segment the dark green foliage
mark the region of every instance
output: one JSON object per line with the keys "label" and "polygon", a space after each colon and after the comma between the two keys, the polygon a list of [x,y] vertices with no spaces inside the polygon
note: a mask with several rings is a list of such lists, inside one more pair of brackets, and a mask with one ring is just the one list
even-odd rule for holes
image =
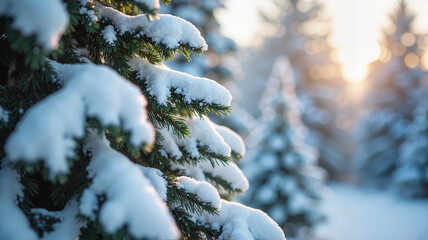
{"label": "dark green foliage", "polygon": [[[183,95],[176,93],[174,89],[170,89],[171,95],[166,105],[160,105],[155,98],[148,93],[145,79],[139,79],[136,72],[132,70],[128,63],[131,58],[137,55],[153,64],[159,64],[171,60],[177,55],[181,55],[189,62],[192,56],[202,54],[202,48],[194,48],[183,42],[177,48],[171,49],[145,35],[140,35],[142,29],[138,27],[135,31],[116,34],[117,40],[112,44],[106,42],[102,33],[106,26],[114,24],[107,19],[93,20],[88,13],[81,13],[80,8],[96,12],[94,5],[88,2],[84,7],[78,1],[64,0],[69,16],[69,24],[60,41],[58,49],[51,51],[46,50],[37,44],[35,36],[23,37],[21,33],[11,28],[13,19],[0,17],[0,49],[2,53],[0,60],[0,107],[9,112],[7,121],[0,121],[0,167],[6,155],[4,149],[6,141],[28,109],[61,88],[60,78],[48,62],[54,60],[60,63],[71,64],[84,63],[88,60],[95,64],[105,65],[113,69],[139,87],[148,101],[147,111],[149,119],[156,129],[167,128],[179,138],[190,137],[190,132],[185,119],[195,117],[203,117],[210,113],[223,117],[230,113],[230,107],[199,101],[187,101]],[[52,177],[47,167],[41,161],[29,163],[21,160],[12,167],[20,174],[24,196],[18,200],[19,205],[40,237],[54,229],[54,224],[61,221],[55,217],[32,211],[35,207],[51,211],[61,211],[72,201],[79,202],[83,192],[91,183],[87,168],[91,160],[91,153],[82,151],[90,131],[94,130],[100,135],[105,135],[111,147],[138,165],[161,169],[168,184],[167,203],[185,239],[217,238],[222,230],[193,221],[190,215],[206,213],[218,214],[219,210],[210,203],[200,200],[197,195],[179,187],[176,178],[185,174],[184,170],[171,170],[171,163],[195,165],[207,160],[213,166],[228,163],[231,159],[238,160],[241,156],[235,153],[230,158],[210,151],[208,147],[198,143],[199,158],[194,158],[182,147],[183,156],[179,159],[162,154],[161,135],[158,131],[155,143],[151,145],[134,146],[129,142],[130,136],[121,126],[103,126],[97,118],[86,118],[85,138],[75,140],[74,156],[68,159],[70,170],[67,174],[59,174]],[[86,225],[81,230],[80,239],[133,239],[125,226],[113,234],[106,234],[98,218],[93,221],[83,216],[78,217]],[[155,17],[158,11],[131,0],[101,0],[100,3],[114,8],[128,15],[136,15],[143,11],[150,20]],[[230,195],[241,190],[232,188],[230,183],[220,178],[206,173],[210,180],[217,186],[227,190]],[[106,196],[97,196],[100,207],[106,200]],[[162,0],[167,6],[171,1]]]}

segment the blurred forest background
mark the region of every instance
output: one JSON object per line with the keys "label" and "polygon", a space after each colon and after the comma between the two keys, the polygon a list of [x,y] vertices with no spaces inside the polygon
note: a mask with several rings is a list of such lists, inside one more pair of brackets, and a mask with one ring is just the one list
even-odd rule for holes
{"label": "blurred forest background", "polygon": [[183,64],[187,59],[178,59],[172,63],[173,68],[198,76],[204,76],[217,80],[231,89],[234,99],[232,115],[223,119],[214,119],[240,133],[246,140],[248,153],[241,165],[250,182],[251,188],[244,197],[237,199],[265,211],[284,228],[287,238],[308,239],[428,239],[428,110],[428,2],[423,0],[403,1],[312,0],[220,1],[174,0],[170,12],[190,21],[201,30],[210,47],[206,56],[194,58],[191,64]]}

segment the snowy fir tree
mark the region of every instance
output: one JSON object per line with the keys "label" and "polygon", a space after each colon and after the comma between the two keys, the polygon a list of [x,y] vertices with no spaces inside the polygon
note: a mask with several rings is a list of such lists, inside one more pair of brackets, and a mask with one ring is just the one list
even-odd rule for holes
{"label": "snowy fir tree", "polygon": [[395,184],[402,195],[408,197],[428,197],[428,102],[426,98],[426,101],[421,103],[415,110],[414,115],[414,119],[407,132],[406,140],[400,147],[400,156],[398,162],[398,168],[394,173],[393,177]]}
{"label": "snowy fir tree", "polygon": [[396,26],[393,32],[385,32],[382,44],[382,55],[380,59],[372,64],[370,73],[368,77],[368,91],[365,97],[364,104],[367,108],[366,113],[361,120],[356,133],[357,148],[355,157],[356,167],[360,170],[363,181],[381,184],[389,184],[393,172],[396,168],[399,155],[399,149],[405,138],[407,128],[413,117],[412,113],[419,101],[427,101],[427,97],[423,93],[422,85],[426,74],[418,64],[421,54],[417,44],[419,36],[412,31],[412,23],[415,17],[408,11],[406,1],[400,1],[394,14],[391,15],[391,22]]}
{"label": "snowy fir tree", "polygon": [[210,79],[192,76],[169,68],[164,63],[179,53],[189,60],[192,55],[202,54],[208,47],[197,28],[187,21],[175,16],[159,13],[160,4],[169,4],[168,0],[105,0],[51,0],[41,1],[19,0],[2,0],[0,4],[0,18],[1,30],[0,45],[2,50],[0,88],[0,239],[272,239],[285,239],[283,232],[274,221],[261,211],[221,199],[236,193],[245,192],[248,188],[248,181],[234,162],[244,155],[245,149],[241,138],[229,129],[211,122],[207,114],[225,115],[230,111],[231,95],[227,89]]}
{"label": "snowy fir tree", "polygon": [[304,142],[307,130],[301,122],[299,101],[295,95],[294,77],[287,58],[281,57],[277,61],[261,102],[263,114],[259,125],[249,137],[248,144],[256,147],[250,149],[242,167],[252,185],[242,199],[245,204],[262,209],[282,227],[288,235],[305,239],[310,238],[312,227],[324,217],[316,210],[316,205],[320,197],[322,186],[326,173],[322,168],[317,167],[318,153],[316,149]]}
{"label": "snowy fir tree", "polygon": [[339,178],[347,167],[346,161],[350,153],[351,138],[347,132],[342,129],[347,127],[336,123],[341,119],[345,119],[351,114],[346,110],[347,102],[344,96],[346,84],[340,76],[340,66],[332,60],[333,50],[328,41],[330,35],[329,20],[322,18],[323,6],[319,1],[287,0],[274,1],[279,9],[286,9],[277,17],[273,18],[268,14],[266,21],[275,26],[277,35],[267,38],[261,46],[253,53],[243,65],[244,73],[251,71],[252,75],[247,75],[241,85],[244,94],[244,98],[240,105],[256,116],[260,116],[260,110],[254,107],[258,104],[253,96],[260,96],[266,84],[266,78],[272,70],[275,59],[283,55],[287,56],[296,76],[296,91],[300,100],[305,106],[302,110],[302,121],[308,127],[310,144],[316,147],[320,153],[319,163],[327,170],[332,178]]}

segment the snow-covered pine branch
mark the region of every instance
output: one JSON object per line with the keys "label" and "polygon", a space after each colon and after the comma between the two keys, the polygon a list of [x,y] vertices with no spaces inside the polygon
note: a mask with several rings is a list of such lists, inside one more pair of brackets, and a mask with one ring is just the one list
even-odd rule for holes
{"label": "snow-covered pine branch", "polygon": [[[208,46],[198,30],[192,24],[187,21],[171,15],[160,14],[152,21],[149,20],[146,15],[128,16],[112,8],[97,4],[98,14],[98,18],[108,18],[115,26],[121,35],[127,32],[148,37],[158,44],[163,44],[166,48],[173,49],[177,49],[182,43],[196,49],[200,49],[203,51],[207,50]],[[137,28],[141,31],[136,32]]]}
{"label": "snow-covered pine branch", "polygon": [[[180,235],[174,221],[165,204],[151,184],[144,175],[139,166],[133,163],[123,155],[110,148],[106,139],[101,139],[93,133],[85,147],[86,154],[92,154],[91,162],[88,168],[92,183],[84,192],[79,206],[81,214],[88,217],[93,221],[96,217],[95,212],[99,212],[98,218],[107,233],[113,234],[122,227],[127,226],[129,231],[134,237],[141,238],[145,237],[153,239],[177,239]],[[99,206],[99,198],[105,195],[105,201]]]}
{"label": "snow-covered pine branch", "polygon": [[232,97],[227,89],[214,81],[206,78],[196,77],[180,72],[173,70],[164,65],[154,65],[143,59],[135,56],[129,63],[130,65],[138,74],[139,79],[146,82],[149,94],[156,98],[157,102],[161,105],[165,105],[169,102],[168,98],[171,97],[171,91],[182,96],[183,100],[188,103],[196,102],[197,103],[201,102],[207,104],[215,104],[223,106],[230,106],[232,99]]}
{"label": "snow-covered pine branch", "polygon": [[76,64],[70,65],[51,62],[59,79],[64,85],[61,89],[41,101],[29,110],[18,124],[15,131],[11,134],[5,146],[5,150],[7,154],[7,161],[14,162],[22,160],[26,162],[34,162],[42,160],[50,171],[51,179],[58,173],[67,173],[69,169],[67,159],[73,156],[76,145],[75,140],[84,137],[86,118],[91,117],[98,119],[104,127],[122,125],[124,130],[130,133],[130,143],[135,146],[151,143],[154,139],[153,127],[147,122],[147,115],[145,111],[146,100],[138,88],[107,67],[90,64]]}

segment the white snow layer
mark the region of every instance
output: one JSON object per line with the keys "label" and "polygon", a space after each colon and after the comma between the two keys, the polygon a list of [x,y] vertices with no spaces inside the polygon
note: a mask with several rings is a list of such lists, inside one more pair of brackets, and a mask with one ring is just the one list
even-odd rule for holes
{"label": "white snow layer", "polygon": [[173,70],[164,65],[154,65],[139,57],[135,57],[128,62],[134,70],[138,72],[140,79],[146,80],[147,85],[147,89],[151,95],[155,97],[159,104],[164,105],[168,102],[168,99],[171,95],[171,89],[175,89],[175,93],[184,95],[185,101],[189,102],[197,100],[210,104],[218,104],[224,106],[230,106],[232,99],[230,92],[224,87],[212,80],[205,78],[191,76],[191,75]]}
{"label": "white snow layer", "polygon": [[179,181],[179,186],[184,188],[185,189],[189,192],[197,195],[199,199],[200,200],[204,202],[210,202],[212,206],[218,209],[221,207],[221,199],[216,189],[210,184],[206,182],[202,181],[198,181],[192,178],[184,176],[182,176],[177,178],[178,183]]}
{"label": "white snow layer", "polygon": [[[158,17],[151,22],[146,15],[142,14],[135,16],[128,16],[112,8],[106,7],[98,3],[96,7],[99,11],[98,18],[107,18],[112,21],[115,26],[119,31],[120,34],[124,34],[125,32],[129,32],[149,37],[155,42],[159,44],[164,44],[167,48],[174,49],[178,48],[182,44],[187,44],[191,47],[196,48],[201,48],[205,51],[209,48],[197,28],[189,22],[178,17],[166,14],[159,14]],[[137,33],[134,31],[140,27],[142,28],[141,32]]]}
{"label": "white snow layer", "polygon": [[165,180],[161,171],[157,169],[148,167],[143,167],[138,165],[142,171],[145,177],[150,181],[152,185],[156,190],[160,197],[165,201],[167,200],[167,181]]}
{"label": "white snow layer", "polygon": [[[249,189],[249,184],[247,179],[243,173],[235,163],[231,162],[225,165],[217,165],[213,167],[210,162],[205,161],[200,163],[196,166],[188,165],[190,164],[180,165],[172,165],[178,169],[183,169],[187,172],[185,173],[199,181],[207,181],[206,176],[205,178],[205,173],[209,173],[214,176],[220,177],[230,183],[232,188],[241,190],[245,192]],[[218,189],[223,193],[228,193],[223,189]]]}
{"label": "white snow layer", "polygon": [[38,43],[45,49],[56,49],[61,36],[66,29],[69,22],[69,17],[65,5],[59,0],[46,0],[42,1],[26,0],[2,0],[0,3],[0,16],[7,16],[13,18],[12,27],[13,28],[20,31],[22,35],[27,37],[35,35]]}
{"label": "white snow layer", "polygon": [[19,181],[19,175],[14,171],[8,167],[5,167],[0,170],[0,211],[1,215],[0,220],[0,239],[28,239],[26,240],[38,239],[36,234],[31,227],[24,213],[20,209],[17,204],[17,198],[23,197],[22,188],[23,188]]}
{"label": "white snow layer", "polygon": [[139,88],[134,85],[106,66],[98,66],[91,64],[76,64],[70,65],[51,62],[58,75],[65,84],[61,89],[47,97],[29,109],[8,139],[5,145],[7,160],[12,162],[22,160],[29,162],[34,162],[42,159],[51,172],[51,177],[58,173],[66,173],[69,169],[67,158],[74,156],[75,139],[84,137],[85,130],[85,117],[96,117],[103,126],[117,126],[121,123],[124,130],[131,132],[130,141],[135,146],[145,143],[151,143],[154,139],[154,133],[153,128],[147,120],[147,115],[145,111],[146,101]]}
{"label": "white snow layer", "polygon": [[113,26],[111,25],[107,25],[102,32],[104,40],[112,46],[116,45],[115,44],[114,42],[117,40],[116,33],[116,32]]}
{"label": "white snow layer", "polygon": [[208,223],[213,227],[218,227],[223,226],[223,230],[219,239],[230,240],[249,240],[253,239],[264,240],[264,239],[269,240],[285,239],[284,233],[278,225],[265,213],[259,210],[250,208],[238,203],[221,200],[221,207],[219,215],[213,215],[207,214],[197,217],[199,221]]}
{"label": "white snow layer", "polygon": [[228,128],[223,126],[215,125],[215,130],[219,133],[226,143],[230,146],[231,150],[238,154],[242,156],[245,155],[245,151],[246,151],[244,142],[242,138],[236,133]]}
{"label": "white snow layer", "polygon": [[42,238],[44,240],[58,240],[77,239],[80,234],[80,228],[84,226],[82,222],[77,219],[76,216],[78,213],[78,209],[77,202],[74,200],[62,210],[57,212],[49,212],[44,209],[32,209],[32,212],[39,212],[43,214],[47,213],[50,216],[60,219],[59,223],[54,224],[54,230],[50,232],[44,234]]}
{"label": "white snow layer", "polygon": [[0,121],[2,121],[6,123],[9,121],[9,116],[10,112],[2,107],[1,105],[0,108]]}
{"label": "white snow layer", "polygon": [[[135,237],[140,238],[145,237],[151,239],[178,239],[180,234],[172,216],[169,212],[167,207],[148,180],[144,176],[140,168],[120,153],[108,147],[108,143],[106,139],[100,140],[98,136],[92,135],[86,147],[86,151],[91,151],[93,155],[90,165],[88,167],[90,177],[93,177],[92,185],[84,191],[99,195],[106,194],[106,201],[101,207],[99,213],[99,219],[107,233],[113,233],[122,227],[126,225],[130,233]],[[80,207],[81,213],[89,217],[93,217],[96,206],[92,206],[92,201],[89,205],[82,197]]]}

